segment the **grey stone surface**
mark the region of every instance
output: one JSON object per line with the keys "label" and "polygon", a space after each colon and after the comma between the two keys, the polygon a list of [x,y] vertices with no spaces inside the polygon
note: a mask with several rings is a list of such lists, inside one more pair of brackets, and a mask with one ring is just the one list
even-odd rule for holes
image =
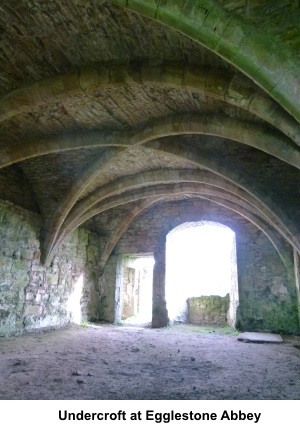
{"label": "grey stone surface", "polygon": [[246,342],[263,343],[282,343],[283,341],[282,337],[280,335],[271,333],[251,332],[243,332],[245,333],[240,333],[237,338],[237,340]]}
{"label": "grey stone surface", "polygon": [[38,215],[5,201],[0,201],[0,215],[1,219],[0,234],[0,336],[19,334],[25,331],[54,326],[63,326],[70,323],[84,321],[90,317],[92,297],[97,302],[97,268],[99,239],[96,234],[82,228],[75,231],[65,243],[59,248],[49,268],[40,264],[40,253],[39,232],[41,224],[41,219]]}
{"label": "grey stone surface", "polygon": [[217,325],[224,326],[228,324],[227,315],[229,307],[229,293],[225,297],[217,296],[216,295],[208,296],[192,297],[187,299],[188,307],[188,322],[192,324],[205,325]]}
{"label": "grey stone surface", "polygon": [[[158,207],[153,207],[137,218],[120,240],[114,251],[116,255],[129,253],[134,254],[141,252],[155,252],[159,240],[171,230],[182,223],[202,220],[222,223],[229,227],[236,233],[239,304],[237,311],[237,327],[243,331],[270,331],[289,334],[298,333],[298,319],[296,285],[293,277],[289,278],[287,270],[278,253],[268,238],[255,226],[238,215],[210,202],[202,201],[191,201],[187,198],[184,202],[175,200]],[[113,311],[113,303],[114,297],[109,292],[115,281],[115,273],[111,266],[106,278],[108,302],[112,304],[106,309]],[[116,223],[117,212],[111,211],[111,216],[106,220]],[[293,254],[291,248],[288,253],[289,263],[293,268]]]}

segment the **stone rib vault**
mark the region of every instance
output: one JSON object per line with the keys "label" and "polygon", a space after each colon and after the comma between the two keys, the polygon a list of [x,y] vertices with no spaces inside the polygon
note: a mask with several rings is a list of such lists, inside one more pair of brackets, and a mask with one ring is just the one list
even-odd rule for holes
{"label": "stone rib vault", "polygon": [[[153,284],[152,323],[154,327],[167,325],[168,315],[165,300],[165,240],[169,231],[185,222],[212,221],[229,226],[236,234],[239,301],[235,325],[242,330],[288,333],[299,333],[300,309],[300,186],[300,7],[298,1],[132,0],[11,0],[0,3],[0,335],[14,334],[39,327],[58,326],[82,320],[116,321],[118,310],[118,291],[124,255],[152,254],[155,260]],[[77,284],[81,282],[80,315],[77,320],[70,305]]]}

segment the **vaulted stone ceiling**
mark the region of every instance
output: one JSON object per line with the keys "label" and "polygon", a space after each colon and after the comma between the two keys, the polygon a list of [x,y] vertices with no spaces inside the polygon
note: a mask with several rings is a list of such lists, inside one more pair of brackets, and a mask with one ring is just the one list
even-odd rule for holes
{"label": "vaulted stone ceiling", "polygon": [[39,213],[43,218],[43,260],[49,263],[57,247],[73,229],[84,223],[97,230],[107,241],[103,264],[119,239],[136,217],[153,205],[158,206],[173,199],[207,199],[241,214],[264,231],[276,246],[277,241],[284,239],[300,251],[299,206],[300,128],[300,7],[298,1],[250,0],[195,1],[187,0],[112,1],[92,0],[9,0],[0,3],[0,197]]}

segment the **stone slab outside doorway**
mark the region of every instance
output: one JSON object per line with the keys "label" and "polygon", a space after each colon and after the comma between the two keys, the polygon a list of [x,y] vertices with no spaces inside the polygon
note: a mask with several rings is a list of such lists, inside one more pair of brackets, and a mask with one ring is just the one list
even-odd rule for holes
{"label": "stone slab outside doorway", "polygon": [[269,333],[251,332],[243,332],[245,333],[240,333],[237,338],[237,340],[246,342],[263,343],[265,342],[270,343],[282,343],[283,341],[282,337],[280,335],[276,334]]}

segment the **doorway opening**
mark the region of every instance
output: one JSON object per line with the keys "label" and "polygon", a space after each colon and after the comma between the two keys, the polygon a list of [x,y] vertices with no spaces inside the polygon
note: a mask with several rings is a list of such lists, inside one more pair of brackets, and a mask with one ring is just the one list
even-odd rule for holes
{"label": "doorway opening", "polygon": [[169,318],[171,322],[184,323],[190,323],[202,325],[229,325],[235,328],[236,312],[238,305],[238,289],[235,233],[228,227],[215,222],[201,221],[202,222],[185,223],[172,230],[167,236],[166,249],[166,299]]}
{"label": "doorway opening", "polygon": [[117,302],[120,305],[117,307],[116,322],[121,322],[127,324],[150,324],[152,319],[152,293],[153,273],[154,259],[153,254],[140,254],[136,255],[122,255],[118,264],[117,277]]}

